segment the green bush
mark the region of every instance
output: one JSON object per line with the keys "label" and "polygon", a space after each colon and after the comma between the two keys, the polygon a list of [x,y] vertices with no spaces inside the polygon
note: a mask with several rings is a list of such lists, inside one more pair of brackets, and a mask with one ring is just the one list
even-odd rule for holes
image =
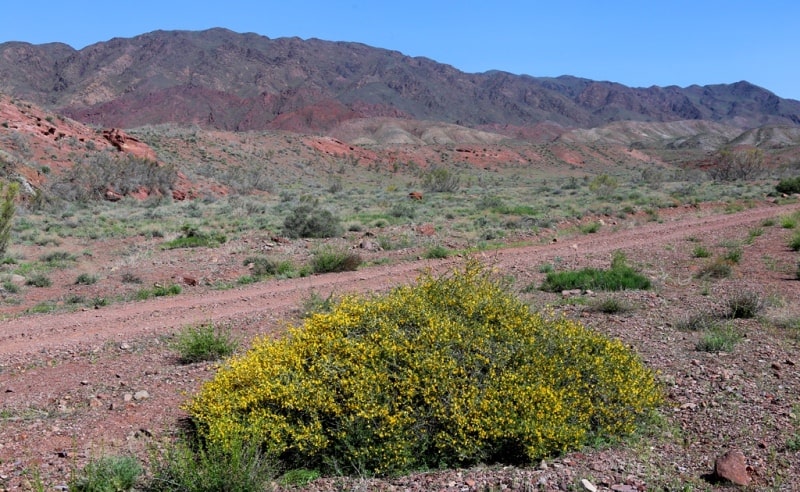
{"label": "green bush", "polygon": [[325,247],[317,251],[314,255],[311,262],[312,271],[317,274],[350,271],[354,271],[359,267],[362,262],[362,258],[358,254],[345,250],[332,247]]}
{"label": "green bush", "polygon": [[704,333],[696,345],[697,351],[712,352],[728,352],[732,351],[736,344],[741,340],[742,336],[732,325],[717,325]]}
{"label": "green bush", "polygon": [[676,323],[676,328],[683,331],[705,331],[712,330],[718,327],[718,320],[712,315],[708,313],[696,313],[687,316]]}
{"label": "green bush", "polygon": [[330,313],[314,314],[284,339],[263,338],[248,353],[229,362],[185,405],[205,441],[227,448],[241,441],[257,441],[269,455],[282,459],[285,469],[311,468],[344,473],[389,474],[427,467],[460,466],[483,462],[529,462],[593,442],[631,433],[662,399],[652,372],[623,344],[600,335],[569,319],[555,319],[532,313],[526,305],[512,296],[478,264],[472,261],[465,269],[442,278],[422,277],[416,285],[399,287],[384,296],[347,297],[338,302]]}
{"label": "green bush", "polygon": [[711,252],[705,247],[701,245],[697,245],[693,250],[692,256],[696,258],[706,258],[711,256]]}
{"label": "green bush", "polygon": [[132,488],[143,471],[141,465],[134,456],[106,456],[89,462],[69,483],[69,490],[81,492],[122,492]]}
{"label": "green bush", "polygon": [[198,247],[216,247],[228,241],[225,235],[220,233],[207,233],[199,230],[194,226],[187,224],[182,226],[182,235],[175,239],[167,242],[162,245],[163,249],[193,248]]}
{"label": "green bush", "polygon": [[76,260],[75,256],[65,251],[54,251],[49,253],[45,254],[40,257],[40,261],[41,261],[52,267],[63,267],[68,263]]}
{"label": "green bush", "polygon": [[761,297],[758,293],[750,291],[742,291],[733,295],[726,300],[727,314],[728,318],[741,319],[748,319],[755,318],[762,309],[764,305]]}
{"label": "green bush", "polygon": [[789,194],[800,193],[800,176],[793,178],[789,178],[783,179],[777,184],[775,188],[777,192],[782,193]]}
{"label": "green bush", "polygon": [[75,283],[77,285],[89,285],[93,284],[97,282],[97,277],[93,275],[86,273],[82,273],[76,278]]}
{"label": "green bush", "polygon": [[145,300],[154,297],[162,297],[181,294],[182,290],[179,284],[171,284],[169,285],[156,285],[152,288],[144,288],[137,291],[134,297],[138,300]]}
{"label": "green bush", "polygon": [[611,268],[606,270],[591,268],[586,268],[579,270],[549,272],[540,288],[545,291],[556,292],[573,289],[615,291],[633,289],[648,289],[652,286],[650,280],[627,265],[624,255],[617,253],[612,261]]}
{"label": "green bush", "polygon": [[16,211],[15,200],[19,190],[19,185],[16,183],[10,183],[5,186],[0,185],[0,192],[4,191],[0,208],[0,257],[4,256],[7,250],[10,239],[14,216]]}
{"label": "green bush", "polygon": [[285,218],[283,226],[283,234],[290,238],[323,238],[334,237],[340,235],[343,229],[339,218],[329,211],[310,204],[303,204],[294,208],[289,215]]}
{"label": "green bush", "polygon": [[37,287],[48,287],[52,285],[50,278],[43,274],[37,273],[28,278],[25,283],[30,286]]}
{"label": "green bush", "polygon": [[800,231],[796,231],[791,237],[789,240],[788,245],[793,251],[800,251]]}
{"label": "green bush", "polygon": [[425,252],[424,257],[427,259],[443,259],[448,257],[450,253],[449,249],[441,245],[437,245],[430,248]]}
{"label": "green bush", "polygon": [[699,279],[720,279],[730,277],[732,273],[732,268],[729,262],[724,260],[723,258],[718,258],[703,266],[697,273],[696,276]]}
{"label": "green bush", "polygon": [[238,343],[232,339],[229,331],[216,328],[211,322],[197,326],[188,326],[179,333],[175,345],[180,354],[179,358],[182,363],[188,364],[197,362],[217,360],[231,355],[238,348]]}
{"label": "green bush", "polygon": [[424,189],[433,192],[450,192],[457,191],[460,186],[460,177],[452,170],[445,167],[434,167],[422,174],[422,185]]}

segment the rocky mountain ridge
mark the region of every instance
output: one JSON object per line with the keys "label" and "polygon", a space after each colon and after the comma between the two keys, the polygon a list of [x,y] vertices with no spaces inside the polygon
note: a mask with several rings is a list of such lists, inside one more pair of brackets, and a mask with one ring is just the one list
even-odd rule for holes
{"label": "rocky mountain ridge", "polygon": [[618,121],[666,122],[689,120],[706,121],[747,129],[767,125],[800,126],[800,101],[785,99],[747,82],[704,86],[631,88],[612,82],[601,82],[569,76],[545,78],[494,71],[470,74],[429,59],[355,43],[293,38],[272,39],[252,33],[241,34],[220,28],[203,31],[156,31],[131,38],[116,38],[77,50],[60,43],[38,45],[16,42],[0,43],[0,91],[31,101],[82,122],[109,127],[127,128],[160,123],[195,124],[205,128],[239,131],[274,129],[323,134],[346,122],[365,118],[382,117],[441,122],[517,136],[543,124],[566,128],[592,128]]}

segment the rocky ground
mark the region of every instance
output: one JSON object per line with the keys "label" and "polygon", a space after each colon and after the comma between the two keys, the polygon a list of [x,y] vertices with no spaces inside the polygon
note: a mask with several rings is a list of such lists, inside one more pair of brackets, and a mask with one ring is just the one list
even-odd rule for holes
{"label": "rocky ground", "polygon": [[[613,252],[620,250],[655,283],[653,290],[605,294],[584,293],[571,297],[538,291],[519,294],[536,307],[549,306],[633,347],[650,367],[658,370],[666,395],[662,422],[626,443],[582,450],[520,468],[492,466],[422,473],[394,479],[322,478],[306,486],[304,490],[723,490],[736,480],[747,490],[800,490],[800,356],[800,283],[797,279],[798,255],[786,246],[791,231],[764,222],[797,211],[800,206],[765,203],[733,214],[714,207],[674,209],[660,213],[660,221],[629,220],[609,223],[593,234],[528,237],[529,245],[479,253],[484,262],[513,279],[517,289],[543,280],[543,264],[561,268],[607,266]],[[81,289],[81,296],[114,295],[130,287],[120,281],[74,287],[75,271],[60,272],[53,278],[55,287],[31,290],[20,304],[0,306],[7,318],[0,322],[0,487],[8,490],[63,487],[73,471],[102,454],[134,453],[145,461],[150,450],[174,434],[183,416],[179,405],[215,372],[215,363],[180,365],[171,342],[182,326],[210,322],[226,326],[245,343],[255,336],[280,336],[288,323],[296,322],[304,303],[312,296],[384,290],[417,277],[426,268],[444,272],[464,259],[417,260],[415,252],[396,252],[364,251],[367,261],[394,254],[392,262],[345,273],[261,282],[220,291],[213,283],[246,274],[241,258],[257,249],[299,253],[304,248],[302,241],[285,244],[254,236],[234,240],[217,249],[163,251],[149,256],[147,244],[115,242],[92,246],[91,262],[102,277],[117,279],[125,272],[134,273],[145,283],[193,278],[198,285],[186,285],[179,296],[113,304],[94,309],[25,316],[21,311],[57,294],[57,289]],[[765,305],[756,319],[729,321],[743,337],[731,352],[709,353],[695,348],[703,333],[681,329],[681,323],[694,313],[724,313],[727,300],[746,291],[756,293]],[[742,254],[729,279],[699,280],[696,275],[710,260],[738,247]],[[611,315],[594,308],[598,300],[612,295],[630,309]],[[712,251],[712,258],[696,258],[692,251],[700,244]],[[715,469],[715,462],[727,452],[727,471]]]}

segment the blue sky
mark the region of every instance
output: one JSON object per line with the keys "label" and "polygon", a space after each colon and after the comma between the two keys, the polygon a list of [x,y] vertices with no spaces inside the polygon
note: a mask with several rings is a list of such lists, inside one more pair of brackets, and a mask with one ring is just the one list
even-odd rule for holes
{"label": "blue sky", "polygon": [[471,73],[494,69],[536,76],[572,75],[597,80],[608,80],[635,87],[727,83],[746,80],[784,97],[800,100],[800,3],[795,0],[692,0],[657,1],[571,0],[417,1],[352,0],[176,1],[100,2],[79,0],[50,4],[32,1],[4,0],[0,41],[64,42],[76,48],[117,37],[129,37],[159,29],[200,30],[220,26],[239,32],[254,32],[272,38],[292,36],[338,41],[352,41],[432,59]]}

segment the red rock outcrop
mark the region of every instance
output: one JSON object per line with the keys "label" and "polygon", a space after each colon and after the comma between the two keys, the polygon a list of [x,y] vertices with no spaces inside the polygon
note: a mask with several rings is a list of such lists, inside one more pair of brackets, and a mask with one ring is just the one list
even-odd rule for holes
{"label": "red rock outcrop", "polygon": [[156,154],[148,145],[133,137],[128,135],[119,129],[112,128],[103,132],[103,137],[111,143],[116,148],[120,151],[130,154],[136,157],[154,161],[157,160]]}

